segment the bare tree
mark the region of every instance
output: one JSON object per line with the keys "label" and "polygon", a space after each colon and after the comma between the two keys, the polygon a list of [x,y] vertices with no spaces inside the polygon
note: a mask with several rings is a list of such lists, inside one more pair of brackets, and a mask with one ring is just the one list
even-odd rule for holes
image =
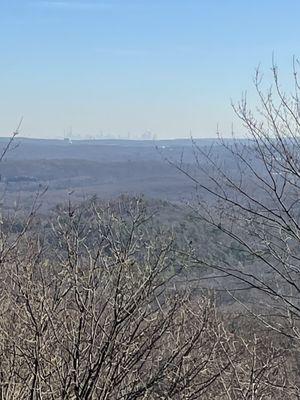
{"label": "bare tree", "polygon": [[196,399],[207,390],[230,365],[229,359],[219,357],[226,340],[213,304],[208,298],[201,297],[193,299],[187,288],[178,292],[171,284],[173,276],[173,264],[179,262],[172,249],[173,237],[147,229],[148,218],[139,202],[135,202],[121,212],[113,212],[109,209],[100,209],[93,204],[88,208],[65,208],[52,223],[52,234],[45,239],[35,226],[33,232],[27,231],[22,240],[3,264],[1,270],[2,290],[0,328],[1,335],[0,378],[0,392],[5,399],[142,399],[177,398]]}
{"label": "bare tree", "polygon": [[292,394],[296,391],[292,381],[286,380],[287,352],[274,347],[272,337],[266,344],[248,334],[230,332],[227,314],[224,319],[217,310],[212,297],[207,293],[196,292],[174,279],[174,272],[185,266],[188,259],[175,248],[173,234],[153,223],[142,202],[138,199],[126,200],[106,205],[92,202],[74,207],[70,204],[60,209],[45,223],[36,215],[25,229],[21,229],[22,234],[15,234],[11,224],[1,224],[0,230],[7,243],[0,252],[1,311],[0,318],[0,398],[5,399],[180,399],[264,399],[266,393],[279,399],[284,385]]}
{"label": "bare tree", "polygon": [[[222,147],[222,155],[219,159],[220,149],[214,153],[214,147],[204,149],[194,142],[196,168],[187,169],[184,165],[177,163],[177,167],[197,185],[199,197],[198,217],[222,234],[219,240],[219,246],[222,252],[216,252],[218,256],[205,259],[195,252],[195,263],[208,266],[241,283],[242,296],[237,296],[237,292],[231,291],[231,295],[268,327],[296,341],[300,339],[299,321],[300,313],[300,207],[300,108],[298,72],[300,64],[294,59],[293,67],[292,91],[285,91],[280,83],[278,69],[274,62],[272,68],[273,85],[265,91],[261,73],[257,70],[254,81],[259,105],[255,112],[249,108],[246,95],[233,109],[245,128],[245,139],[236,139],[234,134],[231,140],[220,138],[217,145]],[[228,257],[228,247],[235,248],[241,259]],[[248,303],[244,301],[248,289],[252,290]]]}

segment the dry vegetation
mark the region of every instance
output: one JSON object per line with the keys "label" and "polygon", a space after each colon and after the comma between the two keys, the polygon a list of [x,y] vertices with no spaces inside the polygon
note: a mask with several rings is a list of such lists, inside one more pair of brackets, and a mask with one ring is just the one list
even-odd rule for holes
{"label": "dry vegetation", "polygon": [[230,315],[221,315],[216,309],[211,296],[191,292],[188,287],[176,289],[174,266],[184,268],[190,259],[177,253],[173,235],[154,226],[141,201],[137,199],[111,205],[107,209],[93,201],[75,208],[71,206],[59,209],[44,226],[33,213],[29,219],[17,225],[14,221],[7,221],[1,225],[1,244],[0,395],[2,399],[237,399],[255,399],[296,397],[297,390],[296,383],[297,371],[292,371],[292,355],[281,346],[276,336],[265,331],[263,336],[250,324],[251,329],[238,319],[234,326],[228,322]]}
{"label": "dry vegetation", "polygon": [[[300,184],[300,105],[296,65],[294,76],[295,94],[286,97],[279,84],[277,68],[273,67],[275,92],[262,93],[259,73],[256,78],[256,87],[262,107],[259,120],[249,111],[245,99],[235,109],[250,134],[248,143],[223,141],[224,148],[234,158],[239,175],[226,174],[226,166],[215,159],[212,151],[206,152],[196,146],[195,150],[197,165],[196,174],[177,165],[202,191],[209,194],[209,202],[201,201],[197,212],[202,221],[214,229],[216,251],[209,255],[197,247],[197,241],[184,245],[150,213],[142,200],[126,198],[107,204],[94,200],[75,206],[71,204],[58,208],[44,221],[38,216],[36,204],[27,218],[21,217],[17,213],[3,216],[0,226],[0,283],[1,287],[0,344],[0,399],[12,400],[85,399],[129,400],[140,399],[223,399],[231,400],[300,399],[299,372],[300,309],[299,252],[300,230],[299,196]],[[229,293],[242,307],[237,312],[216,308],[213,291],[196,289],[182,280],[183,272],[204,266],[244,284],[241,296],[228,288]],[[251,289],[257,303],[255,307],[246,302],[243,293]]]}

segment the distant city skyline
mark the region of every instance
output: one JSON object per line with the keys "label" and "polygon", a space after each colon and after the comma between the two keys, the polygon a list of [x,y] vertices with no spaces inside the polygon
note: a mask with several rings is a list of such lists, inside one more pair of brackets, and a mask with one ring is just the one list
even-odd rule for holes
{"label": "distant city skyline", "polygon": [[251,101],[255,104],[252,88],[252,80],[255,69],[259,63],[268,80],[273,53],[285,83],[291,70],[293,55],[300,56],[299,46],[300,28],[298,20],[300,13],[300,2],[296,0],[266,0],[262,1],[220,0],[60,0],[1,0],[0,5],[0,48],[1,52],[0,71],[0,136],[7,136],[17,126],[20,116],[24,117],[21,132],[22,137],[63,138],[71,125],[73,134],[83,138],[103,134],[122,138],[143,136],[148,131],[158,139],[189,137],[191,132],[194,137],[216,137],[217,124],[221,132],[227,137],[233,122],[238,133],[242,133],[231,109],[231,100],[238,101],[243,91],[247,90]]}
{"label": "distant city skyline", "polygon": [[157,139],[157,135],[148,130],[140,133],[132,134],[131,132],[127,132],[127,134],[123,135],[123,136],[117,133],[107,133],[102,131],[94,134],[91,134],[87,132],[86,133],[82,133],[74,132],[72,126],[69,130],[64,130],[64,134],[62,138],[62,136],[58,136],[57,138],[76,139],[116,139],[139,140],[155,140]]}

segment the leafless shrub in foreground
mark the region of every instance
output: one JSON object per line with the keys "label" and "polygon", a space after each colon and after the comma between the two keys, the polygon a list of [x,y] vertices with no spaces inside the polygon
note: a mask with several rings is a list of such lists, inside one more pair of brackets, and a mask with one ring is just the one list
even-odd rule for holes
{"label": "leafless shrub in foreground", "polygon": [[62,209],[46,224],[39,228],[36,220],[33,230],[27,226],[16,244],[5,253],[0,253],[1,306],[0,321],[0,399],[138,399],[262,399],[281,394],[283,383],[294,394],[294,387],[285,378],[286,353],[273,350],[272,344],[266,346],[250,337],[242,339],[235,333],[230,333],[210,298],[190,293],[188,287],[178,290],[173,282],[174,266],[187,261],[174,250],[172,235],[153,226],[141,202],[136,200],[105,208],[93,203],[76,208],[70,206]]}
{"label": "leafless shrub in foreground", "polygon": [[224,338],[212,304],[202,298],[192,301],[188,291],[178,293],[169,286],[172,278],[170,271],[174,260],[171,237],[150,237],[144,227],[147,218],[137,203],[125,218],[94,207],[88,210],[69,209],[61,213],[53,223],[53,237],[47,241],[39,234],[28,232],[11,252],[11,257],[3,262],[1,268],[1,315],[0,319],[1,339],[0,386],[3,399],[55,399],[81,399],[196,398],[209,387],[228,366],[230,362],[216,363],[217,352]]}

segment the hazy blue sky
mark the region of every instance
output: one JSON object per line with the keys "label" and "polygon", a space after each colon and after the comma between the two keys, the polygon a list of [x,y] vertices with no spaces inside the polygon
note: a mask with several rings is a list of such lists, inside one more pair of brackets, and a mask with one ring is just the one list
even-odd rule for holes
{"label": "hazy blue sky", "polygon": [[0,0],[0,135],[7,135],[15,126],[20,116],[24,116],[22,135],[43,137],[60,136],[72,125],[74,134],[93,135],[103,132],[124,136],[129,132],[133,135],[150,130],[159,137],[187,137],[191,129],[194,136],[205,137],[214,136],[217,122],[224,131],[229,130],[233,116],[230,106],[230,99],[238,99],[242,91],[251,87],[254,69],[259,62],[268,73],[273,51],[284,74],[289,70],[293,55],[300,55],[300,0],[294,0],[85,0],[44,1],[40,0]]}

